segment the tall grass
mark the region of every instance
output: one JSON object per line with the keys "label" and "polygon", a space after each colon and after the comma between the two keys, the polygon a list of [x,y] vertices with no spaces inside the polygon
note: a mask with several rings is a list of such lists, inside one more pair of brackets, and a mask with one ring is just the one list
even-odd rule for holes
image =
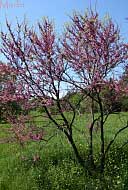
{"label": "tall grass", "polygon": [[[107,158],[105,171],[104,176],[102,179],[98,172],[94,171],[94,175],[90,176],[76,161],[72,150],[68,142],[62,132],[58,131],[51,124],[46,127],[46,121],[42,121],[41,117],[35,117],[35,123],[36,121],[41,128],[45,122],[45,138],[47,139],[51,136],[53,137],[47,142],[44,141],[35,143],[37,142],[28,143],[23,147],[16,143],[0,143],[0,190],[68,190],[84,190],[107,189],[124,190],[128,189],[128,145],[122,146],[128,139],[128,131],[127,129],[119,135],[113,147],[111,148]],[[87,125],[89,121],[89,116],[85,115],[80,116],[82,117],[77,117],[75,123],[73,134],[77,145],[80,150],[81,154],[86,158],[88,149],[88,132]],[[105,139],[107,145],[112,138],[113,138],[115,133],[123,126],[126,124],[128,115],[127,113],[121,113],[120,117],[116,114],[112,115],[109,117],[105,127]],[[98,163],[99,146],[99,131],[94,132],[95,161]],[[5,129],[10,127],[6,124],[0,124],[0,138],[7,137],[11,134]],[[34,159],[38,154],[41,158]]]}

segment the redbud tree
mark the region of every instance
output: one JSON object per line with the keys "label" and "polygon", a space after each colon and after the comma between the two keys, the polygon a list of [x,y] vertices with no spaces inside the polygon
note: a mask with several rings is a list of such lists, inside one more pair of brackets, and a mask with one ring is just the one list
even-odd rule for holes
{"label": "redbud tree", "polygon": [[[104,126],[107,119],[111,113],[111,109],[106,111],[104,107],[104,97],[102,96],[102,92],[107,86],[110,90],[114,88],[117,94],[122,90],[117,79],[112,75],[117,67],[124,64],[127,58],[127,48],[123,43],[120,37],[120,32],[118,27],[109,19],[101,21],[97,13],[91,12],[84,15],[78,14],[74,14],[71,18],[71,23],[65,27],[65,31],[61,39],[57,39],[55,32],[53,23],[47,19],[45,19],[41,22],[38,23],[36,29],[29,27],[25,20],[22,24],[17,23],[17,27],[14,31],[8,21],[6,23],[8,32],[1,32],[1,42],[2,40],[1,52],[6,58],[9,66],[13,71],[15,78],[16,78],[12,83],[15,88],[14,93],[10,94],[7,87],[6,93],[0,94],[4,101],[16,100],[18,102],[22,102],[22,107],[26,110],[35,107],[43,107],[45,114],[41,116],[47,118],[52,125],[64,133],[73,149],[76,157],[80,164],[84,165],[84,160],[81,156],[74,140],[73,131],[73,127],[77,111],[77,107],[85,97],[89,97],[91,101],[91,116],[92,120],[89,126],[90,141],[89,160],[92,166],[94,166],[93,153],[93,129],[95,128],[95,124],[98,123],[100,130],[100,140],[101,144],[100,157],[100,168],[102,173],[104,169],[106,153],[107,153],[114,140],[109,143],[105,150],[104,130]],[[63,99],[61,96],[62,92],[66,91],[67,92],[72,89],[81,93],[81,97],[75,107],[68,98],[66,103],[70,108],[70,117],[66,114]],[[29,137],[39,140],[43,139],[42,132],[39,134],[32,134],[31,130],[28,130],[29,135],[26,135],[27,140]],[[14,126],[19,125],[19,120],[8,119]],[[94,104],[98,104],[98,116],[95,116],[94,111]],[[56,113],[52,113],[50,109],[51,105],[56,105]],[[117,132],[114,139],[115,139],[119,132]],[[10,88],[11,83],[7,83]],[[121,131],[127,127],[126,125]]]}
{"label": "redbud tree", "polygon": [[[112,113],[112,109],[106,110],[104,103],[105,101],[102,91],[106,88],[116,91],[117,97],[121,89],[120,84],[117,79],[118,78],[115,74],[119,66],[123,66],[127,59],[127,49],[121,39],[120,34],[119,28],[113,22],[110,18],[102,20],[100,19],[98,14],[91,11],[85,15],[77,14],[75,13],[71,18],[71,25],[66,26],[65,33],[64,37],[62,41],[62,54],[70,69],[65,75],[64,81],[65,80],[83,93],[90,97],[92,103],[91,106],[92,121],[89,126],[90,140],[90,153],[89,155],[91,163],[94,164],[93,157],[93,130],[97,121],[100,129],[100,133],[101,147],[100,155],[101,165],[100,163],[101,172],[104,170],[105,158],[111,143],[108,146],[105,151],[104,126],[108,116]],[[99,110],[98,117],[95,117],[94,110],[94,104],[97,104]],[[73,77],[71,73],[75,75]]]}
{"label": "redbud tree", "polygon": [[[52,125],[64,133],[72,147],[76,156],[77,160],[81,163],[83,163],[73,138],[72,128],[73,126],[76,114],[76,110],[74,106],[70,101],[66,100],[66,104],[70,107],[71,113],[71,117],[64,113],[65,109],[64,100],[62,99],[62,95],[65,91],[65,87],[64,82],[62,79],[65,72],[67,68],[67,64],[65,64],[63,58],[61,54],[61,48],[56,37],[53,23],[46,18],[42,22],[38,22],[36,30],[29,28],[25,21],[21,24],[17,23],[17,29],[14,31],[8,21],[6,22],[8,33],[1,32],[1,38],[2,42],[1,53],[7,58],[8,64],[16,73],[16,79],[15,92],[10,98],[9,95],[10,95],[9,90],[3,97],[3,102],[7,96],[8,101],[15,98],[17,102],[21,102],[23,109],[25,110],[36,107],[42,107],[45,112],[42,117],[50,122],[46,125]],[[15,118],[12,118],[7,120],[16,128],[16,124],[18,124],[17,128],[19,129],[19,118],[16,122]],[[56,113],[52,113],[50,109],[52,105],[56,105]],[[23,141],[24,139],[22,135],[18,134]],[[83,99],[82,95],[77,104]],[[23,130],[25,127],[26,118],[24,121],[24,125]],[[41,134],[39,140],[42,140],[42,136]],[[26,135],[26,139],[28,139],[28,135]],[[16,135],[18,130],[15,130]],[[3,90],[2,92],[4,95],[5,93]]]}

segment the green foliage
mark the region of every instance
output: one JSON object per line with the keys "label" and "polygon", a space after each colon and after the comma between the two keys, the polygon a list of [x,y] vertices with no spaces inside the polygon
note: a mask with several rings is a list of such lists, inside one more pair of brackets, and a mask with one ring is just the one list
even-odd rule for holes
{"label": "green foliage", "polygon": [[20,105],[15,101],[11,102],[9,102],[4,104],[0,104],[0,124],[2,121],[6,121],[6,114],[8,114],[8,113],[17,116],[15,115],[19,115],[22,111],[22,109]]}
{"label": "green foliage", "polygon": [[128,112],[128,96],[124,96],[122,97],[121,98],[121,110],[126,112],[127,110]]}
{"label": "green foliage", "polygon": [[70,103],[74,108],[75,108],[79,109],[80,107],[80,103],[82,99],[82,94],[78,92],[68,92],[62,99],[62,104],[65,108],[66,111],[71,111]]}
{"label": "green foliage", "polygon": [[[73,106],[73,107],[77,109],[79,112],[80,113],[82,114],[90,112],[91,100],[89,97],[84,97],[82,93],[78,92],[70,92],[63,98],[63,102],[65,102],[62,104],[66,105],[65,107],[66,109],[64,110],[69,111],[71,110],[71,108],[68,103],[69,101]],[[98,108],[95,102],[94,107],[94,111],[95,113],[98,112]]]}

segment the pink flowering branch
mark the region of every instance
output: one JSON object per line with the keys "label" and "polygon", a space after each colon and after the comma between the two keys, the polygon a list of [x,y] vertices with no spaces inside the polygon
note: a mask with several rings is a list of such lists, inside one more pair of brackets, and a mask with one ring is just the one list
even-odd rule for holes
{"label": "pink flowering branch", "polygon": [[[73,113],[71,119],[63,112],[65,111],[62,103],[61,102],[61,95],[63,88],[64,82],[62,79],[65,72],[66,72],[67,66],[64,62],[60,46],[57,41],[53,25],[48,19],[44,19],[43,22],[38,23],[37,27],[35,31],[27,26],[26,21],[21,24],[17,23],[17,30],[13,31],[11,26],[7,20],[7,25],[8,33],[1,32],[1,36],[2,44],[1,51],[7,59],[11,67],[18,70],[17,78],[16,83],[20,85],[15,85],[15,91],[14,96],[17,97],[16,101],[19,101],[17,93],[26,101],[23,101],[22,106],[25,110],[33,106],[43,107],[46,115],[51,122],[55,126],[65,134],[69,141],[79,162],[82,163],[81,158],[78,151],[73,138],[72,134],[72,130],[73,124],[75,119],[76,111],[73,106],[69,103],[70,108],[72,113]],[[43,136],[40,134],[30,134],[31,138],[34,140],[40,140]],[[50,108],[54,104],[56,107],[56,115],[51,113]],[[22,131],[19,131],[19,136],[20,132],[22,137]],[[26,135],[25,138],[29,138]],[[32,104],[30,103],[35,100]],[[9,96],[7,97],[11,100]]]}
{"label": "pink flowering branch", "polygon": [[[127,48],[121,40],[119,33],[119,28],[113,23],[111,19],[108,19],[104,24],[99,18],[98,13],[90,12],[91,13],[84,16],[78,14],[74,14],[72,18],[72,24],[66,27],[66,31],[62,43],[63,46],[62,53],[65,59],[69,64],[74,71],[77,78],[80,78],[80,82],[83,86],[83,88],[88,88],[93,89],[99,84],[103,85],[103,80],[107,80],[109,73],[115,70],[113,69],[117,66],[124,63],[127,57]],[[79,81],[75,82],[78,84]]]}

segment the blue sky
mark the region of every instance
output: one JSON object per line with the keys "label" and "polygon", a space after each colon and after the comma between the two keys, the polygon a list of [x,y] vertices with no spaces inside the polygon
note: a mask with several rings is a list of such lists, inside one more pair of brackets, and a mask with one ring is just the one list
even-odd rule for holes
{"label": "blue sky", "polygon": [[[96,8],[101,18],[105,16],[104,15],[109,13],[109,14],[113,19],[113,20],[119,24],[121,30],[122,36],[124,36],[125,40],[128,41],[128,20],[125,19],[128,17],[128,0],[35,0],[0,0],[0,26],[1,24],[3,30],[6,30],[5,25],[5,17],[7,17],[9,21],[13,22],[12,23],[16,21],[16,16],[19,20],[23,20],[24,16],[24,15],[28,18],[29,22],[34,24],[37,20],[40,20],[43,16],[47,16],[52,19],[54,19],[55,24],[56,26],[56,30],[60,32],[63,30],[63,26],[65,22],[69,21],[69,14],[70,16],[74,10],[79,11],[83,14],[87,8],[89,8],[91,3],[92,8],[94,8],[96,3]],[[18,7],[16,5],[17,1],[22,5]],[[4,59],[1,55],[0,59],[1,59],[5,60]],[[8,8],[7,9],[6,4],[8,4]],[[11,9],[10,4],[12,4],[12,8]]]}
{"label": "blue sky", "polygon": [[[124,18],[128,17],[128,0],[97,0],[97,4],[95,0],[37,0],[0,0],[0,23],[3,29],[5,26],[5,15],[9,20],[9,21],[13,22],[16,20],[16,16],[20,20],[22,20],[25,14],[29,21],[29,22],[34,23],[38,20],[42,18],[43,16],[47,16],[52,19],[54,19],[57,31],[61,31],[63,28],[63,24],[69,20],[68,14],[69,15],[71,15],[73,11],[74,10],[82,12],[84,12],[90,5],[90,3],[94,9],[95,3],[100,16],[102,17],[107,13],[111,14],[110,15],[114,20],[114,21],[118,23],[121,29],[121,32],[125,38],[127,38],[128,30],[128,21]],[[16,4],[17,1],[19,1],[20,4],[21,2],[21,6],[17,7]],[[9,4],[12,4],[13,7],[11,8]],[[7,7],[5,3],[8,3],[8,9]]]}

